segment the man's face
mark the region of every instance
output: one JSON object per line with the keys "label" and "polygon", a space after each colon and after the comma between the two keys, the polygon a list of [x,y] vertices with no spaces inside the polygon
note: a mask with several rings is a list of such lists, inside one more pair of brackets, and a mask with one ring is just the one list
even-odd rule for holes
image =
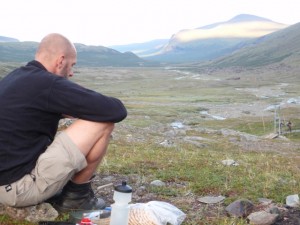
{"label": "man's face", "polygon": [[76,55],[69,55],[68,57],[64,57],[62,60],[61,64],[61,68],[58,70],[56,74],[62,77],[69,78],[73,76],[74,75],[73,68],[76,63]]}

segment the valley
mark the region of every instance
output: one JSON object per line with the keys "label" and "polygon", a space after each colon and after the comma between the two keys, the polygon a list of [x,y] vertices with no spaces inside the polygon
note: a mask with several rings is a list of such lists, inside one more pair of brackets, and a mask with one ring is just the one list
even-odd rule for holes
{"label": "valley", "polygon": [[[246,220],[239,218],[231,218],[226,215],[225,207],[236,199],[245,198],[252,201],[259,208],[258,198],[270,198],[277,207],[284,207],[286,196],[297,193],[300,188],[299,162],[300,130],[300,98],[299,67],[280,64],[248,69],[243,68],[207,69],[194,67],[77,67],[72,81],[107,95],[116,97],[122,100],[128,109],[128,118],[116,126],[107,155],[99,168],[94,185],[98,195],[104,198],[109,205],[113,202],[111,186],[97,190],[101,186],[126,180],[134,189],[133,203],[157,200],[169,202],[186,213],[186,219],[183,224],[208,224],[212,225],[247,224]],[[199,203],[199,197],[224,195],[226,199],[217,205]],[[281,131],[283,135],[275,138],[274,116],[276,112],[284,123]],[[240,165],[236,167],[226,167],[220,163],[226,159],[235,160]],[[5,64],[1,64],[1,77],[17,64]],[[166,185],[162,187],[154,187],[150,185],[153,180],[162,180]],[[288,121],[292,121],[292,132],[284,125]],[[277,224],[286,224],[279,220]],[[291,211],[291,215],[295,215],[295,211]],[[25,225],[33,223],[21,222]]]}
{"label": "valley", "polygon": [[[271,198],[277,206],[283,206],[287,195],[298,192],[300,185],[298,172],[300,137],[300,114],[299,71],[297,67],[293,68],[277,65],[252,69],[230,69],[207,71],[191,68],[176,67],[158,68],[79,68],[73,80],[102,93],[118,97],[124,102],[128,110],[128,118],[121,123],[117,124],[107,158],[99,170],[99,185],[106,185],[108,181],[116,182],[126,178],[135,189],[133,202],[146,202],[152,200],[161,200],[170,202],[187,213],[187,218],[183,224],[246,224],[245,220],[234,218],[229,219],[224,211],[225,206],[235,200],[243,197],[256,202],[259,197]],[[207,205],[199,203],[198,198],[205,195],[226,196],[225,202],[215,205]],[[281,131],[283,135],[275,138],[274,132],[279,131],[274,125],[275,112],[285,124],[288,120],[293,123],[293,132],[288,132],[288,128],[284,125]],[[235,169],[222,167],[219,162],[225,159],[234,159],[241,165]],[[157,178],[167,183],[165,188],[153,188],[149,183]],[[110,188],[99,191],[99,196],[106,196],[108,202],[113,202]],[[140,188],[146,188],[145,194],[140,194]],[[275,224],[287,224],[279,221]],[[286,180],[282,184],[281,179]]]}

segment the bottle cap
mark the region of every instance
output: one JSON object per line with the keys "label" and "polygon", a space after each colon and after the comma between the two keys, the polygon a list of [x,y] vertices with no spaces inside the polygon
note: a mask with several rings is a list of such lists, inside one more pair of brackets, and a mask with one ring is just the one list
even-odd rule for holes
{"label": "bottle cap", "polygon": [[90,219],[91,218],[83,217],[80,222],[80,225],[93,225],[93,224]]}
{"label": "bottle cap", "polygon": [[132,191],[132,189],[129,185],[128,186],[126,181],[122,181],[122,184],[120,185],[115,186],[114,189],[116,191],[123,193],[131,193]]}

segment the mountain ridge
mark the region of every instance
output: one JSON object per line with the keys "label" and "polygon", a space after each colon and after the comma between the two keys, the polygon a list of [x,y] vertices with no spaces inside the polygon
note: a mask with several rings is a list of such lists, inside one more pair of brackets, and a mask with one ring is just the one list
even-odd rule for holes
{"label": "mountain ridge", "polygon": [[[77,50],[77,66],[89,66],[93,67],[102,66],[114,66],[118,67],[135,66],[150,66],[154,64],[140,58],[134,54],[130,52],[121,53],[116,50],[112,49],[102,46],[88,46],[83,44],[75,43],[75,46]],[[0,42],[0,62],[26,62],[30,61],[34,59],[35,52],[39,43],[37,42]]]}
{"label": "mountain ridge", "polygon": [[223,22],[219,22],[208,25],[206,25],[201,27],[195,28],[198,29],[209,29],[222,24],[227,23],[233,23],[245,21],[265,21],[272,22],[272,20],[265,18],[253,15],[247,14],[240,14],[236,16],[227,21]]}
{"label": "mountain ridge", "polygon": [[19,40],[14,38],[4,36],[0,36],[0,42],[19,42]]}
{"label": "mountain ridge", "polygon": [[218,68],[233,66],[245,67],[254,66],[262,66],[274,63],[284,62],[286,64],[295,64],[295,62],[300,62],[300,22],[286,28],[272,33],[258,38],[248,42],[242,47],[236,51],[229,55],[216,59],[206,64],[215,67],[220,67]]}
{"label": "mountain ridge", "polygon": [[240,14],[227,21],[204,26],[204,28],[188,29],[182,30],[172,35],[167,45],[166,45],[154,54],[142,57],[145,59],[154,60],[172,63],[178,63],[196,61],[204,61],[213,59],[227,54],[237,49],[241,43],[276,31],[287,27],[287,25],[271,21],[271,20],[260,17],[247,14]]}
{"label": "mountain ridge", "polygon": [[[207,65],[220,67],[233,66],[256,66],[273,63],[280,62],[280,60],[288,60],[292,57],[297,61],[300,56],[298,46],[300,46],[300,27],[298,24],[289,26],[280,24],[264,18],[246,14],[241,14],[225,22],[207,25],[215,28],[227,26],[235,27],[227,24],[232,24],[240,26],[246,23],[253,25],[257,22],[283,26],[275,30],[263,30],[267,34],[251,37],[247,37],[235,36],[224,38],[217,36],[194,41],[188,41],[186,45],[183,41],[177,44],[178,39],[176,34],[186,30],[182,30],[172,36],[170,40],[163,39],[146,42],[147,50],[150,55],[154,53],[153,49],[160,51],[164,48],[168,51],[161,55],[155,55],[155,57],[139,57],[138,52],[129,52],[130,48],[143,48],[144,43],[136,43],[124,46],[121,45],[117,47],[123,47],[124,53],[120,52],[119,49],[108,48],[103,46],[90,46],[77,43],[75,44],[78,51],[78,66],[152,66],[182,64]],[[33,42],[0,42],[0,61],[21,61],[26,61],[33,58],[37,43]],[[172,39],[174,41],[173,45],[170,45]],[[170,47],[169,51],[166,47]]]}

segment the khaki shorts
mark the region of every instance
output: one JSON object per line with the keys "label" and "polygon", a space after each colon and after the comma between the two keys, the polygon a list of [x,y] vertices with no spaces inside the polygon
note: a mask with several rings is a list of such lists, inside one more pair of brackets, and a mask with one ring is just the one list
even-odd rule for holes
{"label": "khaki shorts", "polygon": [[73,175],[87,166],[87,163],[85,157],[78,148],[67,135],[65,132],[61,132],[54,140],[52,144],[47,149],[38,159],[36,165],[31,174],[28,174],[19,180],[9,185],[0,186],[0,203],[11,206],[22,207],[40,203],[54,195],[71,179]]}

